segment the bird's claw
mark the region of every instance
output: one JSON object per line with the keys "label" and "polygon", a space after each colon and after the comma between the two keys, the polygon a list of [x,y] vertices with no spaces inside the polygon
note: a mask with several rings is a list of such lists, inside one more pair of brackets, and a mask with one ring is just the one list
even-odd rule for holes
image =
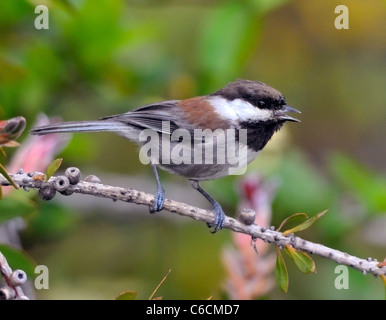
{"label": "bird's claw", "polygon": [[215,214],[215,219],[213,224],[209,223],[207,223],[208,227],[213,227],[213,230],[209,231],[212,233],[215,233],[220,230],[224,227],[225,219],[225,214],[222,208],[219,203],[215,202],[213,206],[213,210]]}
{"label": "bird's claw", "polygon": [[155,213],[161,211],[163,208],[164,203],[165,199],[165,193],[163,188],[158,188],[157,191],[154,201],[154,203],[152,207],[150,207],[150,213],[154,214]]}

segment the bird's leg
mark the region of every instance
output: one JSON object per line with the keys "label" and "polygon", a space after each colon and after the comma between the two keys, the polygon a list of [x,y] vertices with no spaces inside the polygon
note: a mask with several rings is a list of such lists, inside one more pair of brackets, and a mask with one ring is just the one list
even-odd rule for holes
{"label": "bird's leg", "polygon": [[151,165],[156,179],[157,186],[157,190],[155,198],[153,207],[150,207],[150,213],[155,213],[161,211],[163,208],[163,206],[165,198],[165,192],[161,184],[156,165],[152,163]]}
{"label": "bird's leg", "polygon": [[191,179],[189,180],[194,189],[198,191],[212,204],[214,213],[215,213],[215,220],[213,224],[213,225],[208,223],[208,227],[213,227],[213,230],[211,230],[211,233],[215,233],[223,228],[225,220],[225,214],[220,204],[215,200],[200,186],[199,181]]}

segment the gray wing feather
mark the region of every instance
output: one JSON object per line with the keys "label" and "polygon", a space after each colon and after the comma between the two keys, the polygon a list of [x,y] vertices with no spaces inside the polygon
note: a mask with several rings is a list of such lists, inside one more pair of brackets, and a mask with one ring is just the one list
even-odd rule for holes
{"label": "gray wing feather", "polygon": [[[101,120],[112,120],[121,122],[135,126],[140,129],[150,129],[156,131],[160,133],[164,133],[171,134],[175,130],[181,127],[180,123],[182,118],[181,117],[181,110],[176,105],[179,100],[171,100],[158,103],[150,104],[138,108],[132,111],[122,114],[115,115],[102,118]],[[168,121],[170,125],[170,130],[165,130],[165,126],[163,126],[163,121]]]}

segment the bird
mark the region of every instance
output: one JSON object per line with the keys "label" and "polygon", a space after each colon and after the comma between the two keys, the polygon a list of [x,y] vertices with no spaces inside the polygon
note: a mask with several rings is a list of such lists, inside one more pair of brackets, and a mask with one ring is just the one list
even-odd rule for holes
{"label": "bird", "polygon": [[163,210],[165,194],[158,172],[159,168],[189,179],[192,186],[208,200],[215,215],[213,223],[207,223],[213,234],[224,228],[225,214],[220,204],[200,186],[200,181],[219,179],[232,173],[235,163],[230,156],[237,154],[245,169],[246,165],[255,159],[271,138],[286,122],[299,122],[301,121],[286,114],[290,112],[301,113],[300,111],[288,105],[283,94],[263,82],[240,79],[229,83],[222,88],[212,93],[181,100],[170,100],[148,104],[122,114],[107,116],[94,121],[71,121],[33,128],[30,132],[33,135],[43,135],[55,133],[88,132],[113,132],[138,144],[141,148],[139,153],[146,164],[150,164],[154,173],[157,189],[153,204],[149,207],[151,214]]}

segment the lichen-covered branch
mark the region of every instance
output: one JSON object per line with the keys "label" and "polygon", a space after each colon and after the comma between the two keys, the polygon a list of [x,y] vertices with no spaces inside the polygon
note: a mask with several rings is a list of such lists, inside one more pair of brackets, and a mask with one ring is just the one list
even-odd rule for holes
{"label": "lichen-covered branch", "polygon": [[[64,176],[56,176],[52,177],[46,182],[41,181],[44,174],[40,173],[25,173],[20,170],[17,174],[10,174],[15,183],[27,190],[30,188],[37,188],[41,197],[46,200],[52,199],[57,192],[67,196],[76,193],[106,198],[143,205],[152,206],[154,199],[154,195],[130,188],[123,188],[103,184],[94,176],[89,176],[84,180],[80,180],[80,173],[78,168],[68,168]],[[233,231],[250,235],[253,240],[260,239],[264,241],[278,245],[280,248],[288,244],[296,249],[300,250],[323,257],[358,270],[365,274],[369,273],[375,276],[386,275],[386,265],[380,264],[375,260],[370,258],[366,259],[362,259],[340,251],[315,243],[305,240],[292,234],[284,236],[283,233],[274,230],[274,228],[263,228],[255,224],[246,224],[240,221],[230,217],[226,217],[224,227]],[[164,210],[210,224],[214,222],[214,214],[212,211],[199,208],[183,203],[166,199],[164,205]],[[10,184],[7,180],[0,175],[0,185],[6,186]]]}
{"label": "lichen-covered branch", "polygon": [[3,254],[0,251],[0,276],[5,280],[5,285],[0,288],[0,300],[30,300],[23,292],[21,285],[27,281],[27,277],[25,272],[21,270],[17,270],[13,271],[12,270]]}

